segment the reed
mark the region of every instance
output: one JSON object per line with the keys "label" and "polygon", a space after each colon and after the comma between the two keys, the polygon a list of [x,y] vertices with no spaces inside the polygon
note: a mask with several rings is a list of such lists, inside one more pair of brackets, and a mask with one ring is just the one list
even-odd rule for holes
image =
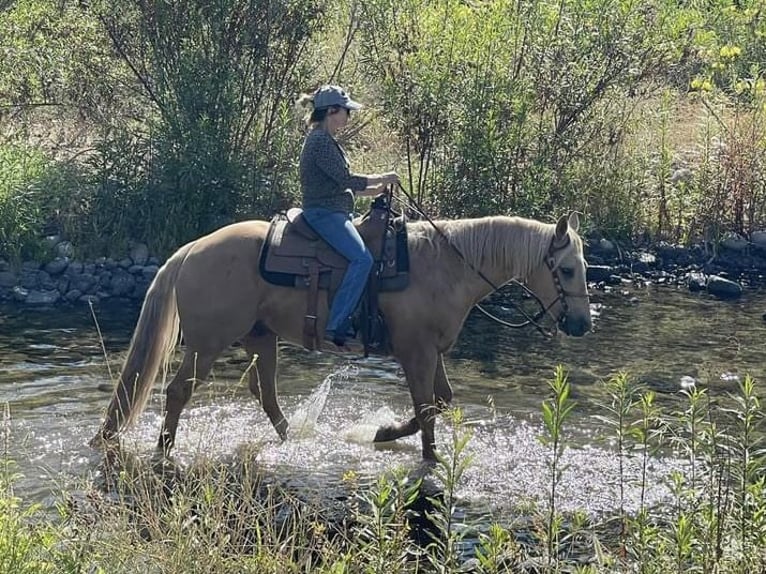
{"label": "reed", "polygon": [[[604,382],[607,400],[598,416],[603,435],[621,459],[638,458],[639,475],[630,477],[621,464],[616,472],[621,494],[613,516],[593,517],[581,511],[562,513],[560,483],[567,470],[563,456],[568,448],[576,448],[567,438],[566,428],[576,408],[564,368],[557,368],[540,415],[540,438],[548,449],[549,491],[539,505],[531,503],[527,513],[541,525],[531,539],[500,519],[479,529],[461,518],[460,488],[471,463],[471,432],[458,409],[445,415],[451,432],[436,465],[423,481],[401,470],[370,479],[350,470],[344,477],[342,515],[333,518],[325,503],[266,474],[251,453],[238,455],[234,460],[213,460],[202,451],[188,468],[149,462],[123,454],[99,468],[100,485],[91,484],[87,497],[61,496],[58,519],[38,505],[26,503],[13,493],[18,476],[11,458],[9,407],[3,409],[0,466],[0,572],[124,573],[142,571],[170,573],[298,572],[339,573],[471,572],[490,574],[525,572],[609,572],[735,574],[762,572],[766,566],[766,464],[763,440],[763,417],[756,380],[746,376],[733,396],[714,400],[701,385],[688,391],[671,408],[662,409],[654,396],[623,372]],[[683,466],[663,478],[672,494],[668,505],[652,507],[644,499],[652,459],[674,453]],[[627,486],[639,489],[639,507],[632,512],[624,502]],[[424,522],[428,527],[425,539],[415,536]]]}

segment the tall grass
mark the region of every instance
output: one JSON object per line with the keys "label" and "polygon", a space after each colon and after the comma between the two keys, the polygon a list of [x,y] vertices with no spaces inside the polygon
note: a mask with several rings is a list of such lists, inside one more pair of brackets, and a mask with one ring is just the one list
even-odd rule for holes
{"label": "tall grass", "polygon": [[[529,511],[541,526],[532,541],[526,533],[523,548],[513,527],[499,521],[480,529],[471,546],[466,545],[468,529],[459,519],[463,474],[471,465],[471,434],[458,410],[447,415],[451,433],[428,480],[439,486],[436,490],[402,471],[371,480],[349,471],[343,479],[344,503],[332,513],[322,497],[314,498],[265,474],[250,456],[227,462],[200,459],[184,471],[167,465],[161,471],[125,454],[115,465],[104,469],[112,484],[108,497],[95,487],[85,499],[64,498],[60,520],[51,520],[39,506],[26,504],[13,493],[15,475],[8,448],[10,418],[6,407],[4,417],[4,448],[0,480],[0,570],[5,573],[50,572],[299,572],[340,573],[471,572],[492,574],[518,572],[605,572],[745,574],[764,571],[766,564],[766,463],[763,439],[763,416],[756,382],[747,376],[731,398],[711,400],[706,390],[694,387],[666,412],[656,404],[655,395],[642,387],[622,372],[604,383],[608,399],[598,417],[604,438],[612,442],[619,458],[637,457],[641,471],[631,479],[620,464],[614,478],[622,492],[629,486],[641,493],[637,507],[629,511],[621,493],[612,517],[589,517],[582,511],[561,513],[558,485],[569,469],[561,464],[566,449],[577,448],[567,440],[566,423],[576,410],[565,371],[560,366],[550,384],[551,392],[541,412],[540,437],[548,448],[549,487],[546,499]],[[648,469],[653,458],[674,453],[684,465],[663,478],[670,494],[667,503],[654,508],[645,503]],[[428,536],[415,536],[426,523]]]}

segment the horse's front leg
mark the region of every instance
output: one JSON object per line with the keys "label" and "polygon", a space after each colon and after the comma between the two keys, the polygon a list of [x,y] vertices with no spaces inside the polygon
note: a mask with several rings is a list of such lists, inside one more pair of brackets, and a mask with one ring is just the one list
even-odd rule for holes
{"label": "horse's front leg", "polygon": [[434,383],[438,360],[438,353],[435,348],[420,347],[416,344],[412,344],[398,357],[405,374],[410,391],[417,423],[421,431],[422,449],[422,455],[425,460],[435,460],[435,443],[434,426],[436,411],[434,400]]}
{"label": "horse's front leg", "polygon": [[[453,395],[452,389],[448,379],[444,364],[443,355],[439,352],[437,360],[434,379],[434,390],[437,408],[442,411],[451,403]],[[415,434],[420,428],[417,418],[414,417],[408,421],[401,423],[396,423],[380,427],[377,432],[374,441],[377,442],[387,442]]]}

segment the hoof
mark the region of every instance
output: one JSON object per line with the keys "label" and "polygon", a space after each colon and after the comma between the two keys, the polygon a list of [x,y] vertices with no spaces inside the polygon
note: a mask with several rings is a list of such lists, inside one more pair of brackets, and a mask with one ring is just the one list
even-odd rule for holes
{"label": "hoof", "polygon": [[380,427],[377,431],[372,441],[376,443],[381,442],[390,442],[396,439],[393,435],[393,429],[390,427]]}
{"label": "hoof", "polygon": [[284,417],[280,422],[274,425],[274,427],[281,441],[284,442],[287,440],[288,436],[289,423]]}
{"label": "hoof", "polygon": [[92,449],[110,452],[115,451],[119,451],[120,447],[120,443],[118,435],[114,434],[107,434],[102,430],[97,433],[89,442],[88,444]]}
{"label": "hoof", "polygon": [[420,463],[408,473],[408,477],[412,480],[423,480],[432,473],[437,464],[436,460],[432,459],[422,459]]}

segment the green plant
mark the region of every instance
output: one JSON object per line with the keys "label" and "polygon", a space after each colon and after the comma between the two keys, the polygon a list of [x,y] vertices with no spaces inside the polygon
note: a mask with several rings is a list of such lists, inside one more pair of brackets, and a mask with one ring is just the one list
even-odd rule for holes
{"label": "green plant", "polygon": [[408,517],[409,508],[420,494],[421,482],[409,480],[402,472],[391,476],[382,475],[371,488],[364,491],[356,491],[359,501],[356,517],[358,524],[354,529],[355,563],[367,565],[365,571],[371,574],[393,574],[407,571],[410,551]]}
{"label": "green plant", "polygon": [[570,398],[570,387],[567,375],[562,365],[557,365],[554,377],[549,383],[552,394],[551,398],[545,400],[542,404],[543,421],[545,432],[540,438],[541,442],[551,450],[547,462],[550,472],[550,487],[547,501],[548,507],[544,530],[547,567],[558,571],[558,557],[562,523],[562,517],[557,508],[557,492],[564,469],[561,464],[561,460],[565,447],[563,432],[565,424],[577,403]]}
{"label": "green plant", "polygon": [[427,513],[428,518],[436,527],[436,534],[428,548],[431,565],[437,572],[449,573],[458,568],[460,556],[459,545],[467,533],[455,522],[458,502],[457,490],[463,476],[471,461],[471,456],[465,452],[472,434],[464,425],[463,414],[459,409],[450,409],[447,414],[451,430],[451,440],[445,453],[437,452],[437,463],[433,470],[433,474],[442,487],[440,495],[432,498],[433,510]]}

